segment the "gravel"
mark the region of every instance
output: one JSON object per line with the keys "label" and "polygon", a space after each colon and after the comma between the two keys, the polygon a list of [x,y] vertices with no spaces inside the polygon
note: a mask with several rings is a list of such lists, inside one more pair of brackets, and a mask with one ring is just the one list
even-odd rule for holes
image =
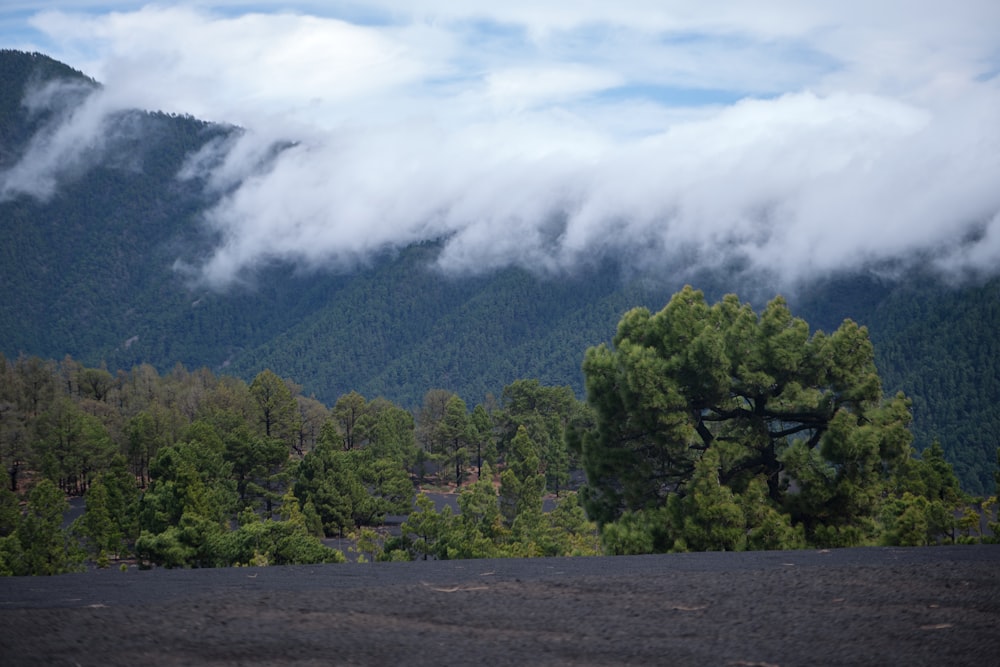
{"label": "gravel", "polygon": [[0,665],[445,665],[730,665],[734,666],[849,665],[1000,665],[1000,545],[915,548],[867,548],[817,551],[683,554],[628,557],[440,561],[204,570],[103,570],[50,578],[0,578]]}

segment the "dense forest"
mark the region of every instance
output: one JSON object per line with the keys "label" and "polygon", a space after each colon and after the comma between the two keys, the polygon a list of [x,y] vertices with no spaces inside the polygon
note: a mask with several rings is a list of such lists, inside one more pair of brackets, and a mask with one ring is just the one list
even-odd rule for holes
{"label": "dense forest", "polygon": [[[345,393],[331,407],[301,393],[301,387],[265,369],[249,384],[237,378],[178,366],[163,377],[147,364],[126,373],[86,367],[68,357],[59,362],[25,357],[10,361],[0,356],[0,451],[7,476],[1,492],[0,571],[9,574],[47,574],[72,570],[86,558],[105,566],[110,559],[135,558],[143,565],[186,566],[253,565],[343,561],[346,555],[323,545],[320,538],[349,535],[363,559],[399,559],[598,554],[598,535],[568,486],[575,459],[565,449],[564,429],[584,408],[568,387],[544,387],[536,381],[518,381],[504,388],[500,398],[470,409],[458,395],[444,390],[429,390],[415,414],[381,398],[367,399],[356,392]],[[87,511],[68,531],[61,528],[67,495],[84,495]],[[435,507],[418,489],[460,493],[458,515]],[[393,536],[381,528],[389,515],[407,518]],[[546,494],[550,511],[541,511]]]}
{"label": "dense forest", "polygon": [[[230,143],[243,129],[153,111],[127,110],[105,115],[83,151],[33,172],[25,162],[64,138],[60,135],[101,84],[44,55],[0,50],[0,208],[0,451],[6,472],[0,520],[3,572],[53,572],[120,557],[171,567],[340,560],[321,540],[347,534],[367,558],[437,558],[878,543],[915,544],[980,539],[969,498],[988,503],[995,489],[1000,397],[1000,278],[949,282],[930,272],[881,267],[868,273],[823,276],[790,288],[785,299],[762,282],[734,303],[734,275],[637,271],[624,259],[607,258],[569,274],[546,277],[518,267],[473,275],[447,275],[433,268],[443,244],[433,240],[382,254],[348,272],[307,271],[279,263],[261,266],[224,291],[204,286],[191,271],[219,242],[204,215],[223,195],[184,169],[203,148]],[[861,356],[839,358],[868,380],[833,389],[832,340],[854,340]],[[796,349],[782,354],[813,370],[774,367],[776,345],[727,368],[743,351],[784,331]],[[69,532],[60,528],[65,496],[86,496],[88,512]],[[460,492],[458,513],[435,507],[419,489]],[[671,336],[702,346],[675,348],[654,339],[679,321],[694,328]],[[782,391],[752,393],[764,376]],[[848,414],[880,428],[847,428]],[[720,340],[698,332],[727,330],[742,325]],[[403,522],[390,534],[384,527],[387,516]],[[853,445],[840,452],[832,433]]]}
{"label": "dense forest", "polygon": [[[147,363],[127,372],[35,357],[0,358],[0,454],[7,476],[0,493],[0,573],[20,575],[70,572],[88,561],[100,566],[131,559],[143,566],[192,567],[342,562],[348,557],[322,540],[347,535],[358,560],[546,556],[969,542],[995,539],[996,496],[975,499],[963,494],[938,442],[917,454],[911,445],[909,401],[903,394],[884,398],[867,330],[847,319],[830,335],[811,330],[779,297],[758,314],[731,295],[710,307],[702,293],[687,287],[656,315],[641,307],[625,313],[612,344],[588,348],[584,363],[589,401],[579,401],[570,387],[551,387],[529,378],[516,381],[472,408],[455,392],[431,388],[416,411],[351,391],[329,406],[267,369],[250,381],[179,365],[163,376]],[[68,495],[86,500],[86,512],[67,529],[62,528]],[[427,491],[457,494],[458,511],[435,505]],[[397,530],[385,527],[389,517],[401,517]]]}
{"label": "dense forest", "polygon": [[[448,276],[431,269],[441,245],[431,242],[388,253],[349,273],[300,272],[295,266],[266,265],[224,293],[197,285],[181,267],[196,266],[217,241],[202,217],[218,196],[197,179],[178,177],[190,157],[209,144],[231,140],[242,130],[182,116],[142,111],[119,112],[106,119],[86,152],[31,183],[31,194],[10,186],[12,170],[32,147],[44,144],[100,84],[44,55],[1,51],[0,78],[6,92],[0,104],[0,202],[0,349],[9,359],[23,355],[59,359],[68,354],[86,365],[126,371],[145,363],[166,374],[178,363],[252,380],[264,367],[295,380],[328,404],[349,391],[384,397],[410,410],[419,407],[427,387],[443,387],[472,404],[520,378],[532,377],[547,385],[571,387],[578,399],[585,395],[579,352],[597,341],[611,341],[619,315],[635,305],[658,309],[686,282],[694,282],[715,299],[734,289],[737,279],[723,275],[638,274],[624,261],[607,261],[561,277],[543,277],[515,267],[477,276]],[[1000,437],[1000,375],[997,371],[1000,280],[945,284],[936,275],[884,272],[820,277],[787,293],[789,303],[817,328],[831,331],[847,316],[868,327],[886,390],[906,392],[913,402],[915,443],[922,449],[938,440],[967,492],[984,495],[991,491],[994,450]],[[759,307],[776,292],[760,284],[747,297]],[[53,90],[47,106],[34,101],[39,90]]]}

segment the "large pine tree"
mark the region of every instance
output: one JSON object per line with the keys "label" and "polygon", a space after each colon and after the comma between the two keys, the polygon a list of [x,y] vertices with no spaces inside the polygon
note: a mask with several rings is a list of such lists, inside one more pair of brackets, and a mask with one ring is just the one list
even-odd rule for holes
{"label": "large pine tree", "polygon": [[[686,286],[657,314],[637,308],[623,316],[612,345],[588,349],[584,363],[589,402],[596,412],[596,425],[582,434],[583,457],[589,480],[586,499],[590,515],[607,524],[627,512],[666,507],[669,498],[700,494],[698,479],[709,479],[704,462],[709,455],[719,480],[736,498],[765,484],[767,503],[805,528],[808,537],[820,544],[855,544],[869,537],[885,479],[910,453],[908,401],[900,396],[884,401],[867,330],[848,320],[830,335],[810,332],[806,321],[792,316],[783,298],[773,299],[759,315],[732,294],[709,306],[702,293]],[[693,503],[702,514],[710,514],[701,501]]]}

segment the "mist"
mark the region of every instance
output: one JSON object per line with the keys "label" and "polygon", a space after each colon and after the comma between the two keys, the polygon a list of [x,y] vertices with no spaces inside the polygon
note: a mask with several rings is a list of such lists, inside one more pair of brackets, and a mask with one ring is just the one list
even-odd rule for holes
{"label": "mist", "polygon": [[[435,268],[458,275],[518,266],[547,275],[565,273],[610,258],[641,270],[705,270],[736,266],[789,286],[839,272],[889,265],[931,267],[952,278],[993,276],[1000,266],[1000,41],[982,22],[1000,18],[991,3],[968,3],[927,18],[908,5],[870,17],[849,3],[835,15],[816,15],[776,2],[774,22],[737,14],[682,14],[680,7],[630,3],[618,18],[586,6],[576,18],[542,2],[536,13],[521,5],[470,15],[429,2],[379,23],[302,13],[232,15],[184,9],[141,8],[130,12],[82,17],[53,12],[38,14],[33,25],[52,42],[82,56],[70,63],[105,83],[74,108],[57,114],[16,165],[0,175],[0,196],[51,197],[62,179],[100,153],[111,127],[106,119],[130,106],[184,113],[245,128],[237,137],[193,154],[176,178],[197,181],[218,198],[203,219],[220,243],[195,272],[204,283],[223,288],[263,265],[287,261],[308,270],[351,271],[384,252],[431,239],[443,245]],[[155,28],[166,38],[144,40]]]}

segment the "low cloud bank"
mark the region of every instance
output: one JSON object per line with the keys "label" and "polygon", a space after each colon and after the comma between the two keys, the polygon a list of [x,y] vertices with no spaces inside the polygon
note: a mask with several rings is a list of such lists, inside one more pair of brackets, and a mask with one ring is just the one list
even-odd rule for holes
{"label": "low cloud bank", "polygon": [[[69,175],[98,159],[115,126],[107,120],[131,105],[240,124],[247,129],[231,141],[211,144],[190,159],[177,178],[199,180],[219,198],[203,219],[220,243],[206,261],[191,268],[204,282],[223,288],[265,264],[288,261],[310,270],[349,271],[382,252],[429,239],[443,242],[437,268],[450,273],[482,272],[513,265],[554,275],[611,257],[638,269],[677,270],[738,266],[788,285],[840,271],[917,263],[959,278],[995,275],[1000,264],[1000,84],[996,37],[986,26],[998,13],[991,3],[975,3],[922,19],[919,11],[862,12],[858,7],[816,12],[776,1],[768,21],[758,12],[702,12],[635,1],[613,16],[590,4],[568,14],[554,4],[514,4],[508,11],[485,5],[457,13],[438,3],[418,3],[410,15],[380,6],[389,18],[382,23],[288,13],[231,15],[158,7],[85,18],[51,11],[37,16],[36,27],[80,57],[106,85],[72,108],[59,110],[17,164],[0,175],[0,199],[25,194],[45,200]],[[50,91],[25,101],[40,107],[57,101]]]}
{"label": "low cloud bank", "polygon": [[[276,137],[249,132],[210,162],[216,169],[200,172],[209,183],[238,185],[206,214],[206,221],[225,240],[202,268],[205,280],[220,285],[259,262],[289,261],[313,268],[347,270],[379,251],[431,239],[445,241],[438,268],[451,272],[481,272],[514,264],[542,272],[563,272],[610,255],[641,268],[697,265],[700,269],[737,264],[789,282],[887,263],[927,262],[950,274],[994,274],[1000,262],[1000,127],[987,119],[1000,117],[1000,94],[983,89],[950,112],[933,112],[874,96],[793,94],[770,100],[748,100],[641,140],[593,148],[600,140],[576,142],[572,134],[553,125],[546,129],[565,138],[561,147],[534,152],[530,141],[502,126],[484,128],[472,139],[431,124],[405,124],[316,135],[282,152],[263,166],[259,158]],[[528,128],[527,136],[547,131],[541,126]]]}

